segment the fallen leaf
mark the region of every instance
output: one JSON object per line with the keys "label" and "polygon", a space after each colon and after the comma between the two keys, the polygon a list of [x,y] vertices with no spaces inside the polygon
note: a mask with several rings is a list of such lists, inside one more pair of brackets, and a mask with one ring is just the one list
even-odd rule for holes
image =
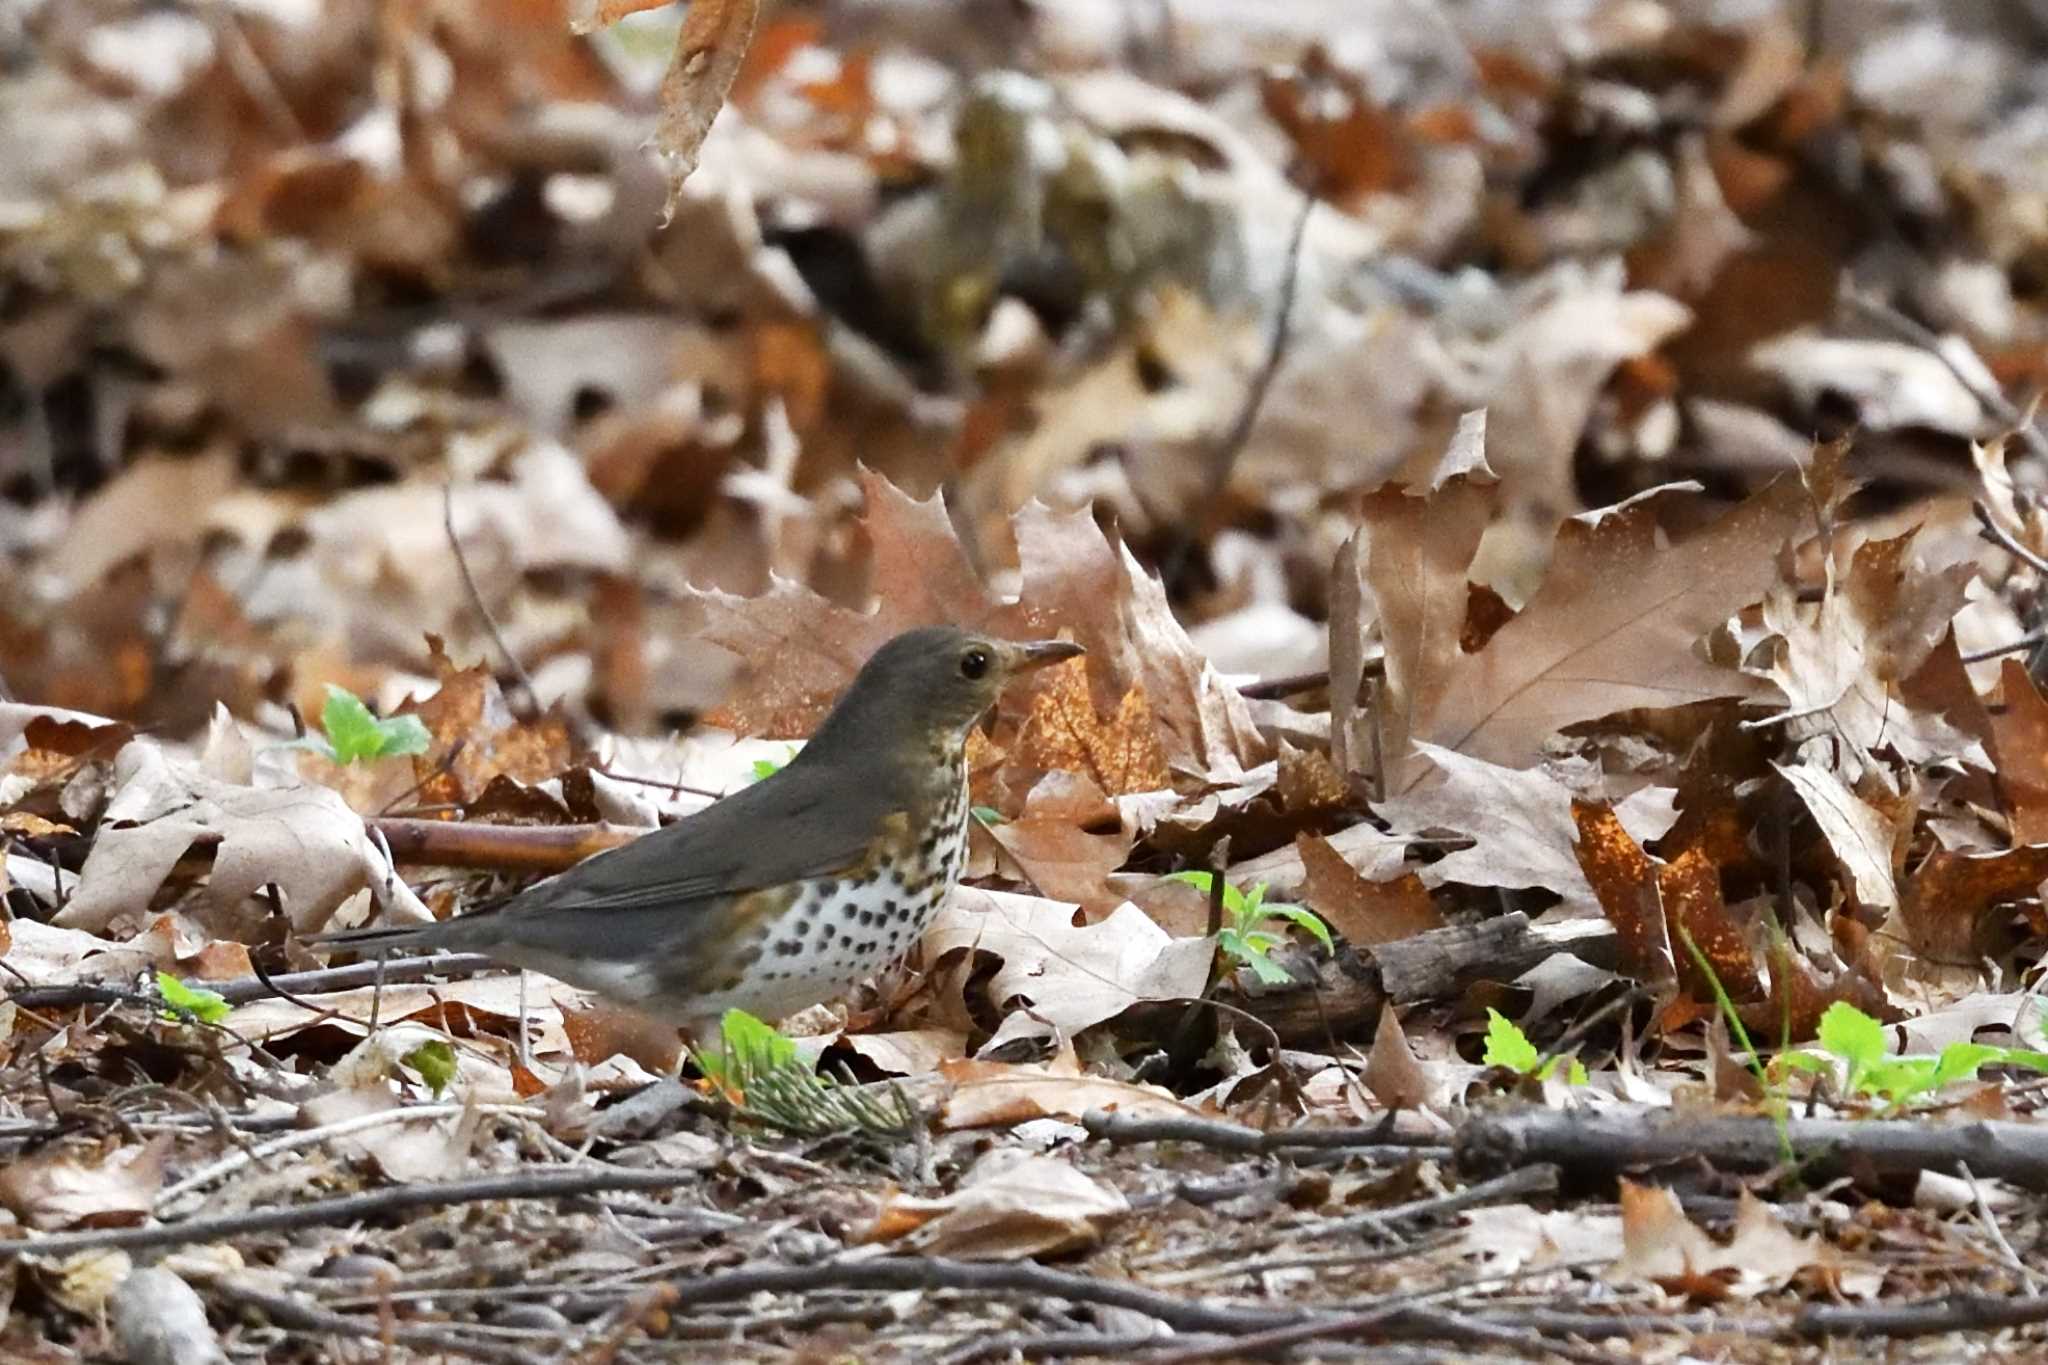
{"label": "fallen leaf", "polygon": [[1169,1117],[1191,1117],[1203,1112],[1161,1088],[1083,1074],[1070,1042],[1049,1063],[1016,1065],[967,1059],[943,1063],[938,1071],[954,1087],[940,1107],[940,1125],[947,1130],[1013,1125],[1050,1116],[1078,1120],[1090,1111]]}
{"label": "fallen leaf", "polygon": [[212,904],[224,913],[241,913],[266,884],[278,885],[294,928],[303,934],[317,931],[346,899],[367,888],[397,921],[424,922],[432,916],[392,870],[356,815],[337,793],[282,773],[269,773],[265,787],[225,783],[172,760],[153,742],[137,740],[122,748],[115,765],[117,787],[73,895],[52,922],[61,927],[100,932],[122,914],[140,915],[182,857],[195,848],[211,848],[214,857],[207,887]]}
{"label": "fallen leaf", "polygon": [[1037,892],[1051,899],[1079,903],[1092,919],[1108,915],[1125,899],[1110,889],[1105,878],[1124,864],[1134,840],[1124,831],[1115,807],[1091,779],[1079,771],[1053,771],[1033,786],[1018,817],[993,826],[991,836],[1017,863]]}
{"label": "fallen leaf", "polygon": [[884,1201],[874,1223],[858,1241],[898,1243],[900,1250],[974,1260],[1016,1260],[1074,1252],[1098,1245],[1108,1227],[1130,1210],[1122,1194],[1081,1172],[1064,1159],[1000,1147],[982,1157],[963,1178],[960,1188],[940,1198],[916,1198],[893,1191]]}
{"label": "fallen leaf", "polygon": [[27,1226],[44,1231],[76,1227],[120,1227],[146,1220],[162,1182],[171,1139],[162,1136],[145,1144],[109,1150],[92,1157],[54,1148],[13,1158],[0,1169],[0,1203]]}
{"label": "fallen leaf", "polygon": [[956,890],[923,940],[926,961],[936,966],[949,952],[986,952],[1001,959],[1002,965],[980,985],[997,1014],[1009,1013],[1017,1000],[1028,1002],[1032,1012],[1069,1037],[1142,1001],[1195,997],[1206,987],[1213,946],[1205,939],[1173,940],[1137,907],[1125,903],[1099,923],[1075,927],[1074,906],[1021,895],[963,887]]}
{"label": "fallen leaf", "polygon": [[1413,1054],[1391,1001],[1383,1002],[1379,1023],[1363,1075],[1364,1083],[1377,1100],[1391,1110],[1422,1109],[1434,1100],[1439,1089]]}
{"label": "fallen leaf", "polygon": [[1013,760],[1027,766],[1081,773],[1103,792],[1113,796],[1164,789],[1171,785],[1166,756],[1158,740],[1151,708],[1141,687],[1127,689],[1110,718],[1098,716],[1089,682],[1088,659],[1085,655],[1042,670],[1043,684],[1033,695],[1013,751]]}
{"label": "fallen leaf", "polygon": [[1419,876],[1406,872],[1382,881],[1363,876],[1323,836],[1297,835],[1294,847],[1301,857],[1306,875],[1300,897],[1334,932],[1353,945],[1368,947],[1442,927],[1444,920]]}
{"label": "fallen leaf", "polygon": [[1688,1219],[1675,1196],[1665,1188],[1636,1185],[1624,1178],[1620,1190],[1623,1253],[1605,1273],[1611,1281],[1651,1280],[1677,1292],[1711,1300],[1729,1296],[1750,1297],[1778,1288],[1808,1269],[1832,1271],[1838,1261],[1834,1250],[1820,1237],[1800,1239],[1789,1232],[1770,1209],[1746,1190],[1741,1191],[1734,1234],[1726,1247],[1715,1242]]}

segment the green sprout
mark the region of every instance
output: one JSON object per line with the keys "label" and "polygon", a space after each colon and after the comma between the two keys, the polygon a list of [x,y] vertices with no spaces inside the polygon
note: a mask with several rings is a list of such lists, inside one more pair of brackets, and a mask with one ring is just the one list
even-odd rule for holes
{"label": "green sprout", "polygon": [[[1274,986],[1294,980],[1289,972],[1270,958],[1270,950],[1281,942],[1281,936],[1265,926],[1278,922],[1290,923],[1310,934],[1325,950],[1334,950],[1333,939],[1325,923],[1312,911],[1299,905],[1264,902],[1267,884],[1260,881],[1247,893],[1225,883],[1222,892],[1226,922],[1217,935],[1217,947],[1232,961],[1248,968],[1260,983]],[[1183,871],[1168,878],[1193,885],[1207,894],[1213,894],[1216,874],[1208,871]]]}

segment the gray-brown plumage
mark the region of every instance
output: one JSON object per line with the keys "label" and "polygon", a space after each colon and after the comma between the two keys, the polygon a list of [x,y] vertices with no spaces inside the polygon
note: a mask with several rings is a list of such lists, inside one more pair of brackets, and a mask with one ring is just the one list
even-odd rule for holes
{"label": "gray-brown plumage", "polygon": [[965,737],[1012,676],[1082,652],[1067,642],[1011,643],[940,626],[899,634],[875,652],[805,748],[780,771],[668,827],[595,857],[487,912],[422,926],[353,930],[314,941],[331,947],[465,950],[541,972],[700,1031],[735,1006],[771,1020],[835,997],[904,955],[928,926],[965,865]]}

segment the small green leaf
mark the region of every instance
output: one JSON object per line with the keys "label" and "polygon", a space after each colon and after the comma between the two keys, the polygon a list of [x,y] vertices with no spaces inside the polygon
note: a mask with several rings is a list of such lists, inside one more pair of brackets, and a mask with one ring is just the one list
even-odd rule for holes
{"label": "small green leaf", "polygon": [[1233,929],[1226,929],[1217,935],[1217,948],[1221,948],[1226,959],[1251,969],[1251,973],[1267,986],[1281,986],[1294,979],[1285,968],[1266,955],[1266,946],[1255,938]]}
{"label": "small green leaf", "polygon": [[1518,1026],[1495,1009],[1488,1007],[1488,1027],[1482,1061],[1489,1066],[1501,1066],[1524,1075],[1531,1074],[1541,1062],[1538,1051]]}
{"label": "small green leaf", "polygon": [[434,1096],[439,1097],[457,1073],[456,1057],[450,1042],[438,1039],[423,1043],[402,1057],[402,1063],[419,1074]]}
{"label": "small green leaf", "polygon": [[1574,1057],[1572,1061],[1569,1073],[1569,1080],[1572,1085],[1579,1086],[1586,1086],[1589,1082],[1588,1073],[1578,1058]]}
{"label": "small green leaf", "polygon": [[970,812],[977,821],[987,828],[993,828],[1006,822],[1001,812],[992,806],[982,805],[977,805],[970,808]]}
{"label": "small green leaf", "polygon": [[360,699],[345,689],[329,683],[321,718],[328,749],[337,763],[346,764],[369,759],[425,753],[431,745],[431,735],[418,716],[409,714],[378,719]]}
{"label": "small green leaf", "polygon": [[[1571,1056],[1566,1070],[1567,1080],[1569,1085],[1580,1086],[1588,1084],[1588,1075],[1582,1063],[1576,1056]],[[1537,1080],[1548,1081],[1567,1060],[1565,1055],[1561,1054],[1545,1059],[1535,1073]]]}
{"label": "small green leaf", "polygon": [[158,992],[167,1007],[166,1017],[176,1019],[188,1016],[207,1024],[219,1023],[231,1013],[231,1007],[219,993],[206,988],[190,986],[169,973],[160,971],[156,975]]}
{"label": "small green leaf", "polygon": [[1195,887],[1206,895],[1211,893],[1215,875],[1212,871],[1188,870],[1168,874],[1166,880],[1182,882]]}
{"label": "small green leaf", "polygon": [[1257,916],[1260,912],[1268,884],[1262,881],[1255,884],[1250,892],[1243,897],[1240,907],[1242,913],[1248,916]]}
{"label": "small green leaf", "polygon": [[1306,931],[1327,951],[1334,951],[1334,942],[1328,928],[1320,917],[1307,908],[1290,904],[1274,903],[1263,906],[1263,912],[1266,917],[1284,920]]}
{"label": "small green leaf", "polygon": [[1884,1028],[1877,1020],[1846,1002],[1836,1001],[1824,1011],[1818,1026],[1817,1037],[1822,1046],[1848,1064],[1845,1087],[1850,1094],[1867,1093],[1866,1073],[1884,1061],[1887,1051]]}
{"label": "small green leaf", "polygon": [[1815,1053],[1806,1051],[1791,1051],[1780,1053],[1774,1060],[1773,1065],[1810,1073],[1826,1073],[1833,1069],[1834,1063],[1827,1058]]}

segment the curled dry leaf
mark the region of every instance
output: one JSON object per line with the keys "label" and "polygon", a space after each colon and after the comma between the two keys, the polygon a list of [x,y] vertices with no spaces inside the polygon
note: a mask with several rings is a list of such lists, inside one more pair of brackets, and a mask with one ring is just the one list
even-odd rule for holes
{"label": "curled dry leaf", "polygon": [[1443,919],[1421,879],[1408,871],[1380,881],[1361,874],[1322,836],[1304,834],[1296,837],[1295,846],[1305,870],[1302,898],[1344,941],[1366,948],[1443,926]]}
{"label": "curled dry leaf", "polygon": [[1076,1121],[1091,1111],[1176,1117],[1197,1116],[1201,1111],[1161,1088],[1083,1074],[1070,1042],[1049,1063],[1015,1065],[966,1059],[942,1063],[938,1071],[954,1087],[940,1107],[940,1125],[948,1130],[1011,1125],[1052,1116]]}
{"label": "curled dry leaf", "polygon": [[[699,152],[740,71],[758,18],[759,0],[692,0],[677,38],[677,45],[660,90],[660,115],[655,142],[667,161],[670,186],[663,223],[672,217],[684,183],[696,168]],[[573,0],[571,30],[584,33],[632,14],[664,5],[668,0]]]}
{"label": "curled dry leaf", "polygon": [[11,1159],[0,1171],[0,1203],[31,1229],[52,1230],[75,1227],[114,1227],[139,1222],[149,1215],[157,1190],[161,1187],[170,1141],[166,1136],[141,1145],[109,1150],[93,1158],[57,1148]]}
{"label": "curled dry leaf", "polygon": [[1110,889],[1105,878],[1124,863],[1134,840],[1124,831],[1116,807],[1087,775],[1074,771],[1050,771],[1027,795],[1023,812],[1015,819],[995,825],[989,833],[1017,863],[1033,886],[1049,899],[1079,903],[1092,919],[1108,915],[1124,899]]}
{"label": "curled dry leaf", "polygon": [[398,921],[423,922],[432,916],[391,869],[356,815],[336,792],[272,771],[261,776],[273,786],[245,786],[212,779],[192,766],[173,762],[158,745],[139,739],[123,748],[116,762],[117,788],[71,899],[52,921],[60,927],[101,932],[121,914],[140,915],[182,857],[197,847],[212,849],[209,899],[223,912],[238,912],[267,884],[278,886],[296,931],[317,931],[346,899],[367,888]]}
{"label": "curled dry leaf", "polygon": [[1769,1207],[1745,1190],[1741,1191],[1734,1234],[1726,1247],[1716,1242],[1688,1219],[1675,1196],[1665,1188],[1636,1185],[1623,1179],[1620,1192],[1623,1253],[1606,1272],[1610,1281],[1651,1280],[1670,1290],[1706,1300],[1752,1296],[1777,1288],[1809,1269],[1832,1274],[1839,1262],[1833,1248],[1819,1237],[1799,1238],[1788,1231]]}
{"label": "curled dry leaf", "polygon": [[1206,985],[1213,948],[1206,939],[1173,940],[1135,905],[1123,904],[1100,923],[1075,927],[1074,906],[1027,896],[962,887],[956,890],[923,940],[926,962],[935,965],[950,952],[987,952],[1003,963],[982,985],[997,1013],[1005,1013],[1019,1000],[1029,1002],[1033,1013],[1069,1037],[1142,1001],[1196,997]]}
{"label": "curled dry leaf", "polygon": [[1435,1099],[1439,1089],[1409,1046],[1405,1033],[1390,1001],[1383,1003],[1380,1019],[1363,1077],[1364,1083],[1376,1099],[1390,1110],[1422,1109]]}
{"label": "curled dry leaf", "polygon": [[2030,845],[2048,843],[2048,699],[2044,699],[2023,662],[2010,656],[2001,664],[2000,687],[2004,705],[1991,712],[1991,749],[2015,844]]}
{"label": "curled dry leaf", "polygon": [[1014,1260],[1079,1251],[1098,1244],[1106,1228],[1130,1210],[1124,1196],[1058,1158],[1001,1147],[987,1154],[966,1174],[959,1189],[941,1198],[924,1199],[893,1192],[885,1201],[862,1241],[898,1243],[904,1251],[977,1260]]}

